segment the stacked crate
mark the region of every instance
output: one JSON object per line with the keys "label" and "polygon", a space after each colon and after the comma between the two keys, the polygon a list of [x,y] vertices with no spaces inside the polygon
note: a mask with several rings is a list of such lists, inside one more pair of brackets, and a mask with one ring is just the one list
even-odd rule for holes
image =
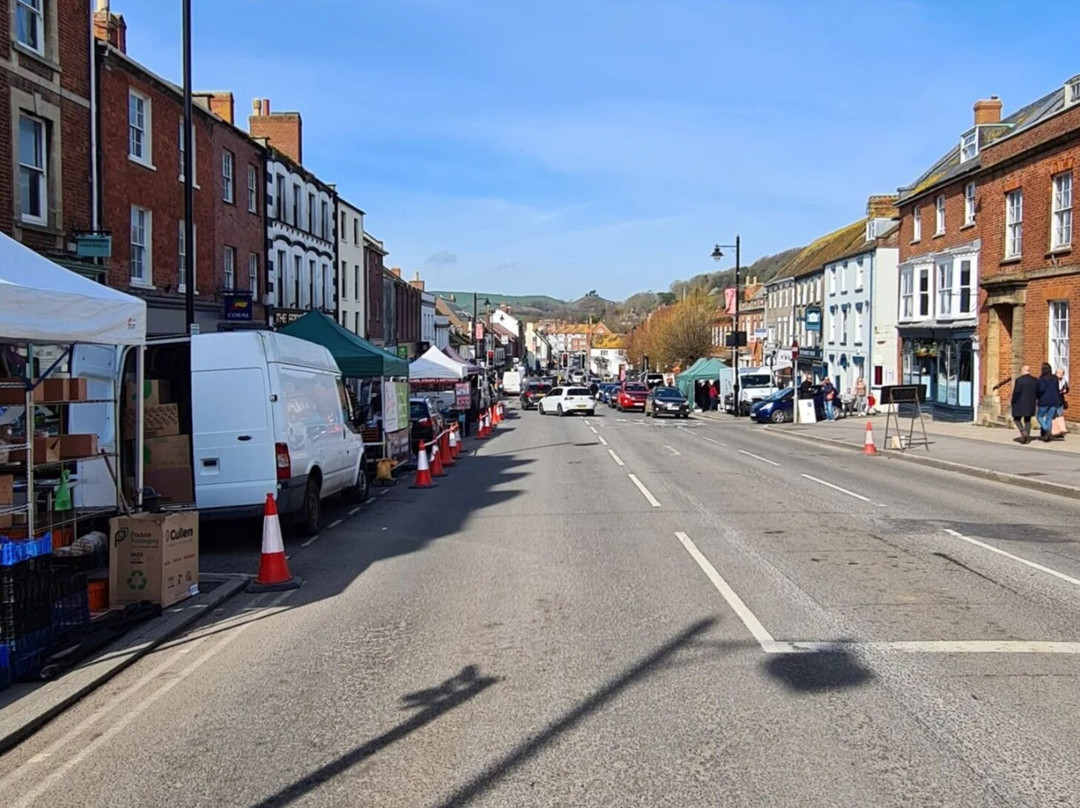
{"label": "stacked crate", "polygon": [[51,559],[51,537],[47,535],[34,541],[0,541],[0,644],[5,648],[0,654],[0,664],[6,661],[6,675],[0,672],[0,686],[32,673],[39,668],[53,635],[53,604],[54,598]]}

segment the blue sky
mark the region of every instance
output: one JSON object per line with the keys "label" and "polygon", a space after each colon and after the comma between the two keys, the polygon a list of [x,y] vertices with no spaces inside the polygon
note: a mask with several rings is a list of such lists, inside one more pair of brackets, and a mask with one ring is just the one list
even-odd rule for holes
{"label": "blue sky", "polygon": [[[591,289],[615,299],[715,268],[708,256],[714,243],[741,233],[746,261],[806,242],[862,216],[868,194],[890,192],[914,179],[971,125],[973,101],[996,93],[1010,112],[1080,73],[1080,29],[1065,23],[1064,4],[953,0],[814,0],[544,0],[193,0],[195,89],[232,89],[243,122],[255,97],[269,97],[275,111],[300,110],[304,119],[304,163],[368,213],[368,230],[387,244],[390,265],[421,272],[429,287],[577,297]],[[112,0],[128,22],[128,54],[177,83],[181,79],[180,0]]]}

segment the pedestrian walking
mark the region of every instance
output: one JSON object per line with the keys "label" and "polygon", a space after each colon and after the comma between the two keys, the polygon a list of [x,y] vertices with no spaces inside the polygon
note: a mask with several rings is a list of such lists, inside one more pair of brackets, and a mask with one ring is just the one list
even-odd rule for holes
{"label": "pedestrian walking", "polygon": [[867,396],[867,387],[864,378],[860,376],[856,381],[854,391],[855,398],[856,414],[860,417],[867,415],[869,410]]}
{"label": "pedestrian walking", "polygon": [[709,407],[710,411],[716,411],[717,407],[718,389],[715,382],[710,382],[708,393],[709,399]]}
{"label": "pedestrian walking", "polygon": [[1037,409],[1036,416],[1041,430],[1040,441],[1049,442],[1053,435],[1053,423],[1057,415],[1057,411],[1063,402],[1059,387],[1059,381],[1048,362],[1041,365],[1041,373],[1037,383]]}
{"label": "pedestrian walking", "polygon": [[1029,365],[1023,365],[1021,369],[1021,374],[1014,382],[1011,400],[1011,413],[1020,434],[1020,443],[1025,444],[1030,443],[1031,419],[1036,414],[1038,381],[1031,373]]}
{"label": "pedestrian walking", "polygon": [[836,407],[837,392],[830,379],[826,378],[823,383],[822,388],[822,393],[824,402],[826,419],[831,421],[836,420]]}

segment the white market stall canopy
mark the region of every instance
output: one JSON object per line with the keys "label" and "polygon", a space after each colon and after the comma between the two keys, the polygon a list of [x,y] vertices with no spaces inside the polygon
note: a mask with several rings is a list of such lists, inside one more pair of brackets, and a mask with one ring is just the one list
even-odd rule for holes
{"label": "white market stall canopy", "polygon": [[464,380],[467,376],[467,366],[452,359],[435,346],[432,346],[422,355],[409,364],[409,377],[411,381],[428,380]]}
{"label": "white market stall canopy", "polygon": [[146,325],[146,305],[143,300],[97,283],[63,267],[7,236],[0,233],[0,341],[30,342],[44,344],[91,343],[121,345],[136,345],[145,343]]}

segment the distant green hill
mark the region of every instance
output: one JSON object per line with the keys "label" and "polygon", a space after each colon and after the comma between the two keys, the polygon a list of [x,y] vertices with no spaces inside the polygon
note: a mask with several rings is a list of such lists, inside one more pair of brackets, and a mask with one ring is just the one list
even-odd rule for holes
{"label": "distant green hill", "polygon": [[[481,308],[486,298],[494,306],[504,304],[517,309],[531,309],[543,312],[565,309],[571,304],[566,301],[543,295],[506,295],[488,292],[476,292],[476,298]],[[431,291],[432,294],[448,299],[454,299],[458,305],[467,310],[471,311],[474,293],[458,291]]]}

